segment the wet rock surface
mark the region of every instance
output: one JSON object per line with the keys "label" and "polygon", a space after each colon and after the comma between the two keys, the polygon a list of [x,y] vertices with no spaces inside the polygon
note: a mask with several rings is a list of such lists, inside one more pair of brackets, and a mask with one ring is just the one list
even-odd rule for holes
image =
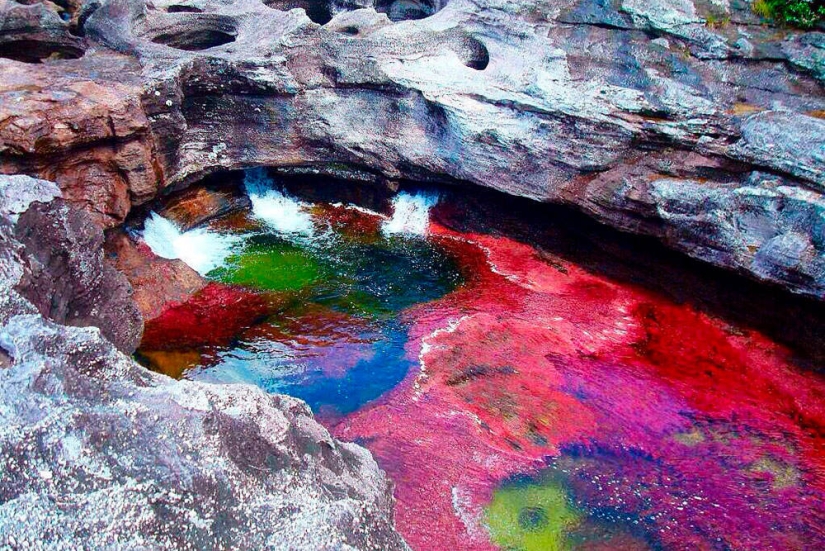
{"label": "wet rock surface", "polygon": [[[0,104],[5,110],[0,171],[25,171],[57,180],[69,199],[86,206],[105,225],[117,225],[133,205],[142,204],[165,188],[185,186],[213,171],[263,165],[278,167],[343,167],[337,171],[371,175],[382,180],[464,181],[539,200],[572,205],[614,227],[654,236],[696,258],[816,297],[825,295],[822,233],[825,108],[822,32],[802,33],[763,25],[746,2],[587,0],[552,2],[454,0],[448,2],[260,2],[256,0],[182,1],[109,0],[87,5],[81,29],[90,48],[81,59],[32,64],[0,59],[4,73],[15,77],[0,86]],[[54,95],[81,82],[100,87],[95,104],[84,106],[85,92]],[[86,121],[130,121],[98,128]],[[783,215],[784,204],[807,214]],[[35,81],[47,83],[40,91],[26,89]],[[82,128],[76,135],[59,125]],[[67,158],[53,166],[46,158]]]}
{"label": "wet rock surface", "polygon": [[[174,381],[138,366],[103,337],[111,324],[129,327],[128,322],[90,317],[69,321],[85,327],[67,326],[45,318],[26,296],[35,269],[26,235],[43,233],[61,241],[64,258],[47,266],[61,266],[68,273],[57,279],[73,282],[74,259],[85,258],[90,276],[103,279],[110,268],[84,255],[99,252],[102,236],[85,215],[64,205],[54,184],[25,177],[0,178],[4,193],[0,199],[0,386],[3,404],[0,421],[0,545],[16,548],[124,547],[135,548],[406,549],[405,544],[392,528],[392,500],[389,482],[365,449],[336,441],[314,421],[305,403],[243,385],[222,386]],[[63,287],[57,297],[72,295]],[[92,297],[96,288],[93,281],[88,288]]]}
{"label": "wet rock surface", "polygon": [[109,263],[126,276],[134,291],[133,299],[146,322],[155,318],[172,303],[182,303],[206,286],[206,281],[196,272],[181,261],[161,258],[155,255],[149,248],[134,241],[125,232],[115,231],[108,236],[105,244],[106,258]]}

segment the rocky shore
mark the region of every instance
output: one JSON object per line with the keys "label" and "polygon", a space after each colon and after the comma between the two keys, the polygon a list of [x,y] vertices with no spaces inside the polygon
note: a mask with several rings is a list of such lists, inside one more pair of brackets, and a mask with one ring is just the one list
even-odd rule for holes
{"label": "rocky shore", "polygon": [[244,385],[211,385],[175,380],[146,370],[123,353],[132,353],[142,333],[142,321],[125,278],[103,261],[103,233],[86,214],[64,203],[55,184],[23,176],[0,178],[0,472],[0,546],[25,549],[108,548],[151,549],[407,549],[394,529],[392,487],[367,450],[337,441],[315,421],[304,402]]}

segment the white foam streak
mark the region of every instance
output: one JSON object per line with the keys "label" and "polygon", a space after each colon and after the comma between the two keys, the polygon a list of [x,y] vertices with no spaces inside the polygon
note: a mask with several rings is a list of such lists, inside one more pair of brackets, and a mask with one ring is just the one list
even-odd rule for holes
{"label": "white foam streak", "polygon": [[224,264],[226,259],[232,252],[233,247],[238,243],[240,237],[229,235],[224,235],[201,228],[194,229],[183,233],[169,220],[153,212],[144,224],[143,239],[156,255],[169,259],[180,259],[200,274],[205,275]]}
{"label": "white foam streak", "polygon": [[438,203],[439,198],[437,194],[424,193],[420,192],[412,195],[405,192],[401,192],[393,198],[393,213],[391,218],[382,224],[382,230],[385,235],[401,234],[426,235],[429,225],[429,217],[430,209]]}
{"label": "white foam streak", "polygon": [[286,234],[296,234],[308,236],[313,234],[314,226],[306,205],[274,188],[274,183],[266,173],[265,169],[250,169],[245,172],[244,183],[252,204],[253,215],[264,222],[275,231]]}

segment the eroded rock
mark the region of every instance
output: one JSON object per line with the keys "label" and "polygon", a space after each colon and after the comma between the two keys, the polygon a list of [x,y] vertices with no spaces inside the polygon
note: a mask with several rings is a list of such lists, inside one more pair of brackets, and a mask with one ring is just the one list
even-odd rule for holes
{"label": "eroded rock", "polygon": [[23,176],[0,177],[0,188],[4,196],[0,206],[0,211],[14,226],[9,235],[21,248],[19,254],[23,272],[13,284],[16,291],[34,305],[43,316],[62,324],[100,327],[103,335],[124,352],[131,353],[137,348],[143,329],[143,319],[131,299],[132,289],[125,277],[103,261],[103,231],[94,224],[86,213],[73,208],[58,197],[59,191],[54,184]]}
{"label": "eroded rock", "polygon": [[204,278],[180,260],[165,259],[157,256],[144,244],[138,243],[122,232],[114,232],[108,236],[105,244],[107,261],[127,277],[134,290],[133,299],[145,321],[150,321],[162,313],[170,304],[183,303],[208,284]]}
{"label": "eroded rock", "polygon": [[[700,253],[705,243],[671,237],[681,221],[633,198],[640,184],[627,185],[612,175],[647,172],[647,155],[680,168],[678,176],[658,169],[670,181],[697,182],[724,195],[734,179],[742,185],[752,171],[768,171],[796,193],[822,192],[821,114],[824,110],[821,33],[803,33],[763,26],[746,3],[675,1],[649,3],[627,0],[568,0],[550,3],[453,0],[446,2],[260,2],[256,0],[186,1],[105,0],[85,21],[86,38],[96,49],[75,62],[75,79],[92,80],[102,87],[128,86],[118,97],[139,98],[131,131],[119,132],[113,154],[104,132],[83,155],[84,171],[61,164],[51,171],[70,199],[86,205],[104,225],[117,225],[130,209],[170,187],[181,188],[213,172],[265,165],[285,169],[345,166],[389,183],[402,179],[448,183],[461,181],[543,201],[564,203],[594,214],[606,224],[655,236],[698,258],[782,285],[794,292],[821,297],[822,282],[810,283],[822,246],[811,236],[812,248],[793,271],[755,269],[752,258],[737,251],[750,245],[732,237],[713,241],[721,254]],[[22,170],[46,176],[46,151],[21,146],[44,134],[27,131],[2,137],[7,151],[0,156],[3,171]],[[69,117],[54,107],[29,109],[30,118],[13,126],[29,128]],[[13,69],[30,76],[43,71],[51,91],[63,83],[46,64]],[[727,201],[723,218],[752,217],[737,201]],[[26,105],[35,94],[10,85],[5,96]],[[90,72],[93,65],[120,63],[121,76]],[[681,161],[691,155],[708,159],[696,168]],[[79,153],[70,140],[53,151]],[[593,208],[591,185],[599,186],[599,206]],[[707,166],[722,167],[723,174],[708,174]],[[105,101],[103,107],[112,112],[115,102]],[[627,224],[629,216],[647,222]]]}
{"label": "eroded rock", "polygon": [[[242,385],[214,385],[180,382],[145,370],[114,347],[104,336],[117,319],[88,317],[76,328],[45,319],[25,295],[32,281],[42,283],[35,260],[49,251],[60,250],[63,258],[47,260],[43,267],[66,271],[55,275],[58,301],[73,295],[66,285],[79,281],[91,297],[110,269],[100,259],[101,232],[85,216],[60,201],[56,185],[28,178],[0,178],[4,191],[0,204],[0,386],[3,406],[0,415],[0,546],[57,549],[80,547],[172,548],[339,549],[407,549],[393,528],[391,487],[368,452],[356,445],[340,443],[314,421],[307,405],[293,398],[269,395],[254,387]],[[74,272],[79,258],[85,266],[84,279]],[[47,237],[56,241],[51,244],[38,241]],[[119,305],[105,305],[113,314]]]}

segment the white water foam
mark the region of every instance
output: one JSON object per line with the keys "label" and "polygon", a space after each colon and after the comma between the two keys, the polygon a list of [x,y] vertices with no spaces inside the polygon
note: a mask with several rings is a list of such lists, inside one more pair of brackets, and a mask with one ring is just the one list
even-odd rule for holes
{"label": "white water foam", "polygon": [[267,174],[265,169],[258,168],[245,171],[244,184],[251,201],[254,216],[266,223],[272,229],[280,233],[310,236],[314,233],[314,226],[307,205],[274,188],[274,182]]}
{"label": "white water foam", "polygon": [[144,223],[143,239],[156,255],[169,259],[180,259],[200,274],[205,275],[224,264],[226,259],[232,252],[233,247],[240,241],[241,237],[230,235],[225,235],[210,231],[204,228],[198,228],[185,232],[181,232],[174,223],[153,211]]}
{"label": "white water foam", "polygon": [[437,194],[419,192],[414,194],[410,194],[402,191],[393,198],[393,213],[391,218],[382,224],[382,231],[385,235],[400,234],[426,235],[429,225],[429,217],[430,209],[438,203],[439,198]]}

